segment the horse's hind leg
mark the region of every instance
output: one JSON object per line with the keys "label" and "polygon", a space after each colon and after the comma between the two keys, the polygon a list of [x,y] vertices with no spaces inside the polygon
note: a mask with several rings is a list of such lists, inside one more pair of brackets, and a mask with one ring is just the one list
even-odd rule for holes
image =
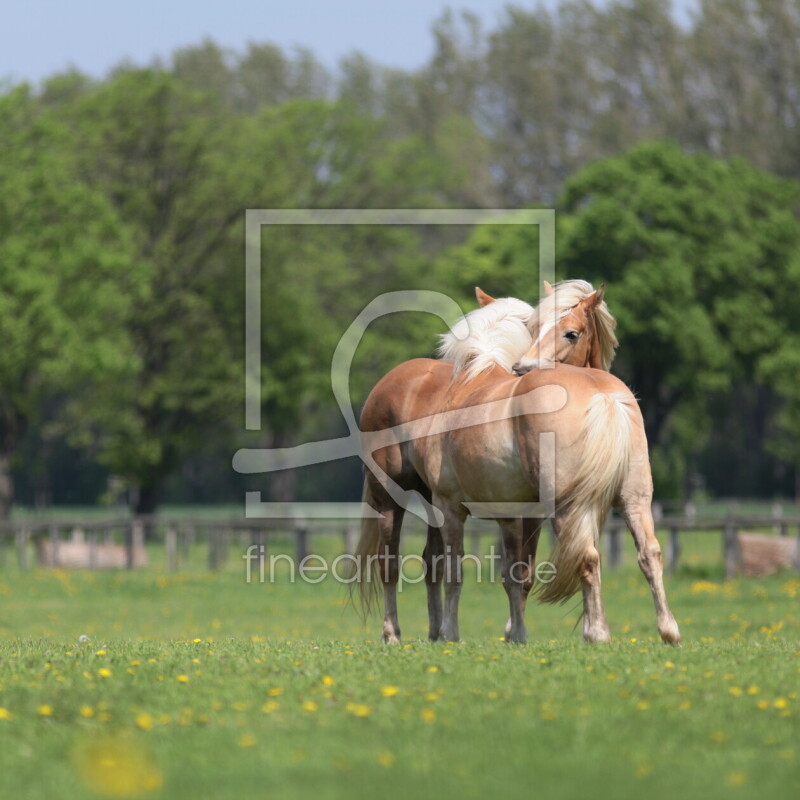
{"label": "horse's hind leg", "polygon": [[[601,590],[601,562],[600,555],[595,545],[590,543],[586,548],[581,558],[580,577],[583,600],[583,639],[588,643],[607,643],[612,640],[604,609]],[[602,519],[593,519],[593,511],[587,510],[582,517],[573,522],[584,529],[577,535],[583,540],[596,541],[596,533],[602,526]],[[561,537],[563,519],[557,514],[553,521],[556,536]]]}
{"label": "horse's hind leg", "polygon": [[380,560],[382,576],[384,583],[384,604],[383,641],[387,644],[399,644],[401,635],[397,607],[397,586],[399,574],[399,551],[400,533],[405,509],[395,505],[392,509],[383,512],[383,518],[380,522],[382,538],[384,547]]}
{"label": "horse's hind leg", "polygon": [[669,608],[663,583],[663,570],[660,544],[655,536],[653,520],[649,501],[630,504],[622,503],[620,509],[634,538],[638,554],[638,563],[649,584],[655,605],[658,631],[663,641],[670,644],[679,644],[681,638],[677,623]]}
{"label": "horse's hind leg", "polygon": [[650,477],[649,465],[646,463],[641,469],[631,469],[621,490],[615,505],[623,516],[633,536],[638,554],[638,563],[649,584],[653,598],[656,612],[658,631],[663,641],[670,644],[679,644],[681,638],[677,623],[669,608],[663,583],[663,571],[660,545],[655,535],[655,528],[651,510],[652,496],[652,485]]}
{"label": "horse's hind leg", "polygon": [[443,617],[442,594],[442,580],[444,572],[444,544],[440,530],[433,526],[428,526],[427,542],[423,554],[423,559],[425,567],[425,578],[428,600],[429,632],[429,639],[436,642],[439,638]]}
{"label": "horse's hind leg", "polygon": [[[520,591],[521,616],[524,626],[524,617],[528,598],[533,587],[536,567],[536,554],[543,520],[534,518],[526,518],[516,522],[520,529],[521,547],[515,572],[514,579],[519,583]],[[512,620],[510,616],[505,629],[505,636],[507,641],[511,641],[510,637],[512,626]]]}

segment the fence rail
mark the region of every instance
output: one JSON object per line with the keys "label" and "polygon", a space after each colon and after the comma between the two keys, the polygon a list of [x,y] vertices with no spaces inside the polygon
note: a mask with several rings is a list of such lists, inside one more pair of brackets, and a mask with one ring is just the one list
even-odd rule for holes
{"label": "fence rail", "polygon": [[[91,569],[113,566],[129,569],[146,564],[145,541],[157,541],[164,544],[167,570],[174,571],[188,562],[191,547],[204,542],[207,548],[207,566],[214,571],[226,562],[231,541],[267,547],[271,538],[280,536],[293,538],[295,555],[298,563],[311,553],[311,536],[340,536],[343,552],[353,553],[358,535],[358,523],[315,520],[215,519],[189,518],[177,519],[154,516],[97,520],[25,520],[0,522],[0,559],[4,562],[9,543],[14,542],[20,569],[30,569],[30,545],[34,546],[39,563],[45,566],[83,566]],[[739,532],[771,530],[776,536],[787,537],[793,532],[796,539],[795,567],[800,569],[800,513],[740,515],[730,513],[713,517],[688,514],[663,516],[655,506],[656,525],[663,543],[666,535],[665,561],[670,572],[675,573],[681,559],[681,533],[719,534],[726,579],[737,572]],[[605,526],[606,565],[613,569],[622,562],[622,539],[627,530],[624,521],[612,516]],[[494,526],[471,519],[465,531],[473,553],[481,555],[481,539],[497,534]],[[420,523],[415,532],[424,533],[425,527]]]}

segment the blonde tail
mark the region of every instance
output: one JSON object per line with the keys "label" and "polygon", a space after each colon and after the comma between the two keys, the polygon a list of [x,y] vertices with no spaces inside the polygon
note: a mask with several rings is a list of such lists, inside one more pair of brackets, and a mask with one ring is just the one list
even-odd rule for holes
{"label": "blonde tail", "polygon": [[[361,610],[364,618],[368,616],[373,606],[378,600],[382,585],[381,576],[381,571],[378,561],[378,555],[380,551],[381,537],[378,518],[364,518],[361,523],[361,533],[354,554],[355,559],[351,569],[349,587],[351,600],[356,586]],[[376,509],[376,503],[370,487],[369,479],[365,477],[362,499],[363,503]]]}
{"label": "blonde tail", "polygon": [[550,559],[555,568],[555,577],[550,583],[538,583],[537,591],[540,601],[550,603],[565,602],[579,590],[587,558],[596,547],[607,513],[629,467],[631,440],[631,415],[635,402],[632,396],[623,392],[598,393],[589,401],[584,420],[580,444],[581,454],[577,472],[569,489],[556,495],[557,513],[560,519],[559,535]]}

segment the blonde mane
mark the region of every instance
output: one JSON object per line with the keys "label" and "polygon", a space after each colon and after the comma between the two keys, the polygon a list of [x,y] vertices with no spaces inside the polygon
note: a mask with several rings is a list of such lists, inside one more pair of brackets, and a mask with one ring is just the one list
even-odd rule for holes
{"label": "blonde mane", "polygon": [[453,377],[463,372],[466,380],[471,380],[486,370],[496,365],[509,372],[518,359],[530,348],[532,339],[528,323],[535,309],[523,301],[513,298],[503,298],[470,312],[455,323],[449,332],[441,335],[437,354],[440,358],[453,361]]}
{"label": "blonde mane", "polygon": [[[555,284],[553,293],[543,298],[535,308],[517,298],[502,298],[470,312],[455,323],[449,332],[441,335],[437,353],[438,357],[453,362],[453,378],[463,372],[465,380],[470,380],[496,365],[510,373],[514,364],[529,350],[533,343],[544,336],[575,306],[594,292],[592,285],[585,280],[567,280]],[[595,333],[600,343],[602,366],[608,372],[619,342],[614,333],[616,323],[603,300],[594,310]]]}

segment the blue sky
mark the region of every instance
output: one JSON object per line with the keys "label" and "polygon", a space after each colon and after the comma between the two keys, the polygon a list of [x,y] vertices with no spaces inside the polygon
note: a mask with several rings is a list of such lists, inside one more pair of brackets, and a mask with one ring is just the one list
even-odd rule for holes
{"label": "blue sky", "polygon": [[[271,42],[284,47],[307,45],[327,66],[334,66],[341,57],[357,49],[381,64],[411,69],[422,64],[432,51],[431,23],[446,6],[475,11],[492,28],[509,0],[393,0],[224,0],[136,0],[127,3],[114,0],[7,0],[0,11],[0,78],[35,81],[71,66],[99,78],[123,59],[145,64],[158,55],[166,59],[176,48],[198,43],[209,36],[221,45],[241,51],[248,41]],[[528,8],[536,6],[535,0],[516,0],[516,4]],[[676,0],[681,11],[695,0]],[[556,0],[544,0],[545,6],[552,6]]]}

